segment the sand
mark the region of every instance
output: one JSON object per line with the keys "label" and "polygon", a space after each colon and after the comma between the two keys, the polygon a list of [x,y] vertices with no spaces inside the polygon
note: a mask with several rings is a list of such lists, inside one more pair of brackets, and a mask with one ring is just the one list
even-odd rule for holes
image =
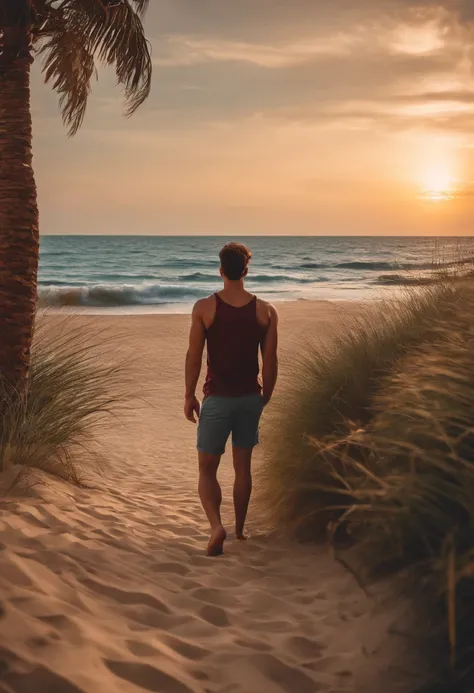
{"label": "sand", "polygon": [[[196,492],[195,428],[182,417],[183,363],[189,321],[186,316],[100,317],[100,323],[121,336],[117,343],[132,355],[137,397],[127,420],[102,435],[108,472],[92,489],[82,490],[43,475],[31,498],[23,497],[21,487],[0,502],[0,693],[136,693],[150,690],[159,693],[309,693],[318,692],[413,693],[419,682],[407,652],[408,642],[400,633],[404,620],[404,605],[381,602],[382,590],[369,597],[325,548],[296,545],[286,538],[264,533],[252,508],[248,525],[253,538],[244,544],[229,539],[224,557],[206,558],[207,528]],[[334,304],[301,302],[281,307],[282,354],[291,357],[301,338],[314,334],[325,340],[354,307]],[[232,530],[231,485],[231,460],[225,456],[220,474],[224,495],[223,516]],[[256,456],[257,467],[263,451],[264,441]],[[74,323],[89,322],[88,318],[77,316]]]}

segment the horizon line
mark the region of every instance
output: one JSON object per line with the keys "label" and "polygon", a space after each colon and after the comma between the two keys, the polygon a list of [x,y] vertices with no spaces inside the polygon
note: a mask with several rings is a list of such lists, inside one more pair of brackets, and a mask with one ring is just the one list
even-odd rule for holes
{"label": "horizon line", "polygon": [[454,238],[474,238],[474,233],[470,234],[392,234],[388,235],[376,234],[251,234],[150,234],[138,234],[88,233],[40,233],[40,237],[56,237],[65,238],[69,237],[94,238],[110,237],[117,238],[187,238],[191,239],[208,238],[224,239],[235,238],[330,238],[379,238],[383,239],[396,238],[433,238],[437,239]]}

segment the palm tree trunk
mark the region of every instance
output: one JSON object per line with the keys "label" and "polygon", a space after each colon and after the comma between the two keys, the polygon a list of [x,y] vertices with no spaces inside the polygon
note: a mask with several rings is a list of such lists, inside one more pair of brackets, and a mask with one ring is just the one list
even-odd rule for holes
{"label": "palm tree trunk", "polygon": [[0,374],[8,388],[22,392],[26,384],[29,365],[37,294],[37,275],[39,252],[39,230],[36,186],[32,166],[32,126],[30,105],[31,30],[29,22],[30,0],[14,0],[16,19],[9,12],[3,13],[2,6],[8,5],[12,8],[11,0],[0,0]]}

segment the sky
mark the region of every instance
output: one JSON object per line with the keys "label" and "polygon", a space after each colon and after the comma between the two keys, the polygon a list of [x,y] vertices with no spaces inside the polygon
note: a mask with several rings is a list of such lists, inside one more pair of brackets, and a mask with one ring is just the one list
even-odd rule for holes
{"label": "sky", "polygon": [[38,60],[33,69],[33,100],[35,169],[38,183],[42,233],[195,235],[474,235],[474,2],[468,0],[206,0],[151,0],[144,27],[152,46],[154,73],[151,97],[130,120],[123,117],[123,96],[111,71],[102,68],[94,85],[85,121],[80,133],[70,140],[60,121],[57,96],[43,83]]}

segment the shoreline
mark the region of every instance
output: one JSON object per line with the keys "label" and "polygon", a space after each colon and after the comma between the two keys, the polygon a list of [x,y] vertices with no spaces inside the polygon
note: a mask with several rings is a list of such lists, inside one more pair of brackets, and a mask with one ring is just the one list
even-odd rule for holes
{"label": "shoreline", "polygon": [[[38,308],[38,316],[48,315],[57,316],[63,315],[72,316],[96,316],[121,317],[170,316],[187,316],[191,314],[194,303],[181,304],[146,305],[105,307],[85,306],[42,306]],[[268,301],[277,307],[279,312],[284,311],[302,305],[312,305],[316,306],[330,304],[341,306],[348,305],[365,305],[383,299],[380,297],[368,299],[355,298],[313,299],[301,298],[297,299]]]}

